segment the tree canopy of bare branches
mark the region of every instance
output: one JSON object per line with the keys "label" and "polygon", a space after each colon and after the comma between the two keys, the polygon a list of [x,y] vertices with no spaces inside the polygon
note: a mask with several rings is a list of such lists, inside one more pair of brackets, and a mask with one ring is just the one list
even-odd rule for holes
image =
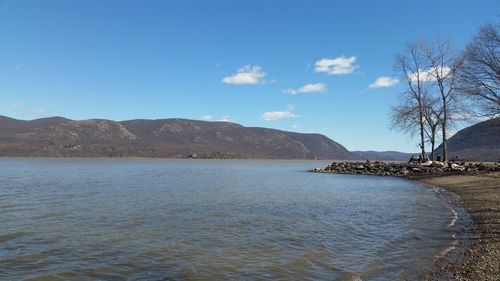
{"label": "tree canopy of bare branches", "polygon": [[463,93],[472,98],[480,104],[478,115],[493,117],[500,115],[500,24],[489,24],[482,27],[472,41],[466,47],[463,53],[463,65],[458,73],[460,89]]}
{"label": "tree canopy of bare branches", "polygon": [[422,42],[415,42],[407,45],[405,51],[397,56],[395,62],[395,68],[406,83],[407,87],[402,94],[401,103],[400,105],[392,108],[392,115],[393,127],[407,133],[413,133],[417,130],[420,140],[419,144],[422,159],[426,159],[424,126],[425,126],[424,108],[425,106],[423,102],[426,92],[426,83],[429,77],[424,71],[425,63],[425,57],[421,47]]}
{"label": "tree canopy of bare branches", "polygon": [[429,79],[440,102],[440,114],[435,115],[441,127],[442,145],[443,160],[448,161],[448,149],[447,140],[449,127],[451,127],[454,115],[462,113],[465,109],[461,105],[461,101],[457,91],[457,73],[462,65],[462,60],[454,49],[449,41],[445,40],[437,40],[431,43],[422,43],[423,51],[425,55],[425,59],[428,69]]}
{"label": "tree canopy of bare branches", "polygon": [[449,41],[437,40],[430,43],[423,41],[419,41],[409,44],[403,53],[399,54],[396,58],[396,69],[406,83],[405,90],[401,92],[399,104],[391,109],[392,127],[411,135],[418,133],[422,159],[426,161],[425,145],[428,141],[431,145],[431,158],[435,159],[435,151],[436,137],[440,128],[442,140],[443,160],[447,162],[448,156],[447,139],[454,115],[463,114],[464,109],[457,94],[457,81],[456,74],[462,63],[461,59],[454,50]]}

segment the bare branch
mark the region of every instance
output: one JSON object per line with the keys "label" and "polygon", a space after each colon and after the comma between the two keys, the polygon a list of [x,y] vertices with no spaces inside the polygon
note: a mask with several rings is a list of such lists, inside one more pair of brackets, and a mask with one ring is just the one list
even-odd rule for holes
{"label": "bare branch", "polygon": [[474,101],[479,105],[479,111],[476,115],[494,117],[500,115],[500,24],[488,24],[480,29],[478,33],[471,43],[469,43],[462,54],[463,64],[458,73],[459,86],[459,90]]}

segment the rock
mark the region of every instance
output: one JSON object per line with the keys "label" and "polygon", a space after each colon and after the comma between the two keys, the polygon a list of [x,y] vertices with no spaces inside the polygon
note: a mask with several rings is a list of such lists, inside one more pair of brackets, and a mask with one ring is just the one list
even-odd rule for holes
{"label": "rock", "polygon": [[450,172],[474,174],[483,173],[490,171],[500,171],[500,164],[494,163],[463,163],[459,164],[455,163],[447,163],[436,161],[432,162],[428,162],[424,165],[420,165],[401,163],[391,163],[375,162],[371,163],[355,162],[334,162],[323,169],[321,168],[315,168],[310,171],[321,173],[354,174],[390,176],[406,176],[439,175],[446,172]]}
{"label": "rock", "polygon": [[465,167],[459,165],[454,163],[453,162],[450,166],[451,170],[454,171],[465,171]]}
{"label": "rock", "polygon": [[433,161],[429,161],[422,163],[419,165],[427,167],[432,165],[433,163]]}
{"label": "rock", "polygon": [[444,162],[437,161],[433,161],[432,165],[430,166],[433,167],[442,168],[446,165],[445,164]]}

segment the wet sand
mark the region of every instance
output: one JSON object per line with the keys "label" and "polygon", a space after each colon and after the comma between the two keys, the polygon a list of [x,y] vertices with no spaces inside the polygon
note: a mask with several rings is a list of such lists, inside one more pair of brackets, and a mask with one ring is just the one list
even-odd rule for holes
{"label": "wet sand", "polygon": [[429,280],[500,280],[500,172],[479,175],[458,175],[421,178],[415,179],[420,182],[434,186],[441,187],[456,194],[460,197],[459,204],[463,206],[470,216],[472,223],[459,225],[459,230],[456,237],[458,241],[457,246],[438,259],[425,278]]}

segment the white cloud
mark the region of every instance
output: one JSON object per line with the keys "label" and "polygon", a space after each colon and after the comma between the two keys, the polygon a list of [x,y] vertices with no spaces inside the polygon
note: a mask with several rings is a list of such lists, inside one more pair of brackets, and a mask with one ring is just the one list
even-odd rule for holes
{"label": "white cloud", "polygon": [[25,104],[21,102],[17,102],[10,104],[9,107],[14,108],[19,108],[24,107]]}
{"label": "white cloud", "polygon": [[233,119],[226,115],[218,119],[215,121],[224,122],[233,122]]}
{"label": "white cloud", "polygon": [[[459,113],[452,113],[448,116],[450,119],[457,120],[467,120],[475,117],[471,116],[468,112],[461,112]],[[487,117],[486,119],[488,119]],[[482,121],[484,121],[483,119]]]}
{"label": "white cloud", "polygon": [[270,121],[274,121],[287,118],[292,118],[299,117],[292,111],[294,110],[294,106],[292,105],[288,105],[286,110],[284,111],[280,111],[264,112],[261,116],[261,120]]}
{"label": "white cloud", "polygon": [[303,86],[298,89],[289,88],[285,90],[284,91],[284,92],[289,94],[294,95],[301,93],[321,93],[327,91],[327,85],[323,83],[318,83],[312,84],[310,83]]}
{"label": "white cloud", "polygon": [[200,118],[200,119],[204,121],[209,121],[213,120],[213,116],[209,115],[205,115]]}
{"label": "white cloud", "polygon": [[291,127],[294,129],[297,129],[298,127],[298,125],[297,124],[293,124]]}
{"label": "white cloud", "polygon": [[219,118],[215,118],[211,115],[205,115],[200,118],[200,119],[204,121],[210,121],[227,122],[234,122],[234,120],[227,115],[225,115]]}
{"label": "white cloud", "polygon": [[222,80],[223,83],[230,84],[258,84],[262,82],[261,79],[266,76],[261,67],[257,65],[254,66],[250,65],[246,65],[238,70],[237,73],[231,76],[224,77]]}
{"label": "white cloud", "polygon": [[330,75],[340,75],[349,74],[359,67],[353,64],[358,59],[354,56],[348,57],[342,56],[334,59],[330,59],[324,58],[316,62],[315,63],[315,72],[321,73],[322,72],[326,73]]}
{"label": "white cloud", "polygon": [[417,78],[419,77],[421,82],[428,82],[435,81],[438,73],[440,77],[445,77],[451,70],[450,68],[445,66],[446,67],[442,67],[430,68],[426,70],[420,70],[417,72],[409,73],[408,75],[413,83],[417,83]]}
{"label": "white cloud", "polygon": [[399,80],[395,78],[384,76],[377,78],[375,82],[369,85],[369,88],[383,88],[390,87],[400,82],[399,81]]}

